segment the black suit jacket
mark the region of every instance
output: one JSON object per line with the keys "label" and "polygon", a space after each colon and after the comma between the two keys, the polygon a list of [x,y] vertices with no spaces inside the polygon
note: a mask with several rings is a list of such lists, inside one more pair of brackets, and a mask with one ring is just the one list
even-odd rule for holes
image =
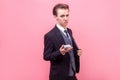
{"label": "black suit jacket", "polygon": [[[47,33],[45,34],[44,39],[44,55],[43,55],[45,60],[50,61],[50,71],[49,80],[65,80],[68,75],[69,71],[69,66],[70,68],[69,64],[70,62],[70,58],[69,54],[66,53],[65,55],[62,55],[59,50],[61,46],[61,45],[65,44],[65,42],[59,29],[55,26],[54,28]],[[73,50],[75,59],[76,69],[77,74],[79,71],[79,55],[78,57],[77,52],[78,48],[74,40],[72,34],[72,32],[69,28],[68,31],[72,39],[73,45]]]}

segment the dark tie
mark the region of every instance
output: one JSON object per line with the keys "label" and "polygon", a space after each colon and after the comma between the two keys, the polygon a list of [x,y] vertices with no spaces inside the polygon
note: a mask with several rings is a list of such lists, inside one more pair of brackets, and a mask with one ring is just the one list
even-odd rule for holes
{"label": "dark tie", "polygon": [[68,35],[68,31],[66,30],[63,31],[65,32],[67,37],[70,37]]}

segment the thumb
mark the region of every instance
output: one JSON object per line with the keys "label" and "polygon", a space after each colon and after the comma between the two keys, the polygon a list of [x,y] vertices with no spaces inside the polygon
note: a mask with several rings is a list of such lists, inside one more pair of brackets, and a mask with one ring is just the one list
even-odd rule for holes
{"label": "thumb", "polygon": [[59,48],[63,49],[64,48],[64,44]]}

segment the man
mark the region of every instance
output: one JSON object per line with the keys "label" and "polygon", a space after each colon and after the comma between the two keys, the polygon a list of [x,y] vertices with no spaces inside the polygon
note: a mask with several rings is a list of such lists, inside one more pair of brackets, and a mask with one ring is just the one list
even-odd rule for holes
{"label": "man", "polygon": [[74,75],[79,72],[79,57],[82,53],[82,52],[77,46],[72,35],[72,33],[71,29],[67,28],[68,21],[69,17],[69,6],[66,4],[58,4],[54,6],[53,10],[53,14],[57,22],[54,28],[47,33],[45,34],[44,39],[44,59],[48,61],[50,61],[50,71],[49,80],[77,80],[76,76]]}

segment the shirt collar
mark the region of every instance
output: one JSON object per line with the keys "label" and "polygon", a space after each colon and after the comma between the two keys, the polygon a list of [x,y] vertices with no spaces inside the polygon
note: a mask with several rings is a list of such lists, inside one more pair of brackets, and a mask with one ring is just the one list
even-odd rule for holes
{"label": "shirt collar", "polygon": [[57,28],[64,33],[65,30],[67,30],[67,27],[66,29],[61,26],[62,25],[56,24]]}

